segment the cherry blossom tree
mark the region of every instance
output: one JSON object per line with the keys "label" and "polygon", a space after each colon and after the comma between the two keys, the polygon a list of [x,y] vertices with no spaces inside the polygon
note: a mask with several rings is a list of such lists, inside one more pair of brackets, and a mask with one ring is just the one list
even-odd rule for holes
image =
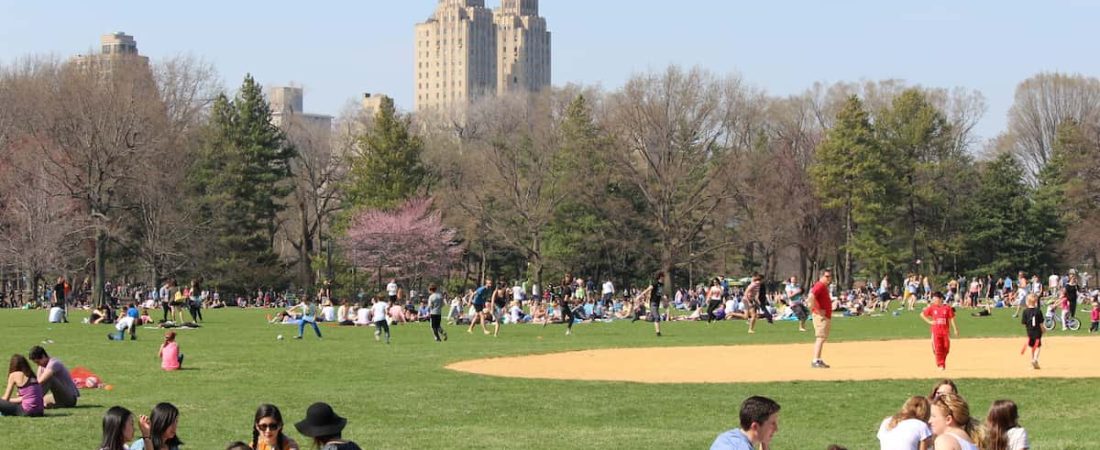
{"label": "cherry blossom tree", "polygon": [[353,216],[342,244],[350,261],[358,267],[377,272],[380,284],[385,274],[408,280],[436,279],[445,277],[452,263],[460,257],[462,251],[455,241],[456,231],[443,226],[440,212],[432,210],[432,198],[415,198],[407,201],[394,210],[370,209],[361,211]]}

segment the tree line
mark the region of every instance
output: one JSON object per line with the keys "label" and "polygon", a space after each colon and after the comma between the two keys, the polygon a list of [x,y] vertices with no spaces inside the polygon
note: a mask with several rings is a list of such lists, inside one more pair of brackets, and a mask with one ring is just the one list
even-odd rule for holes
{"label": "tree line", "polygon": [[255,288],[310,288],[327,280],[342,294],[376,290],[393,276],[413,287],[431,281],[463,288],[488,275],[549,285],[565,272],[640,284],[660,270],[667,286],[704,282],[709,276],[760,273],[775,281],[792,271],[808,281],[823,267],[836,267],[841,283],[919,272],[936,276],[979,275],[1097,265],[1100,151],[1100,85],[1093,77],[1043,73],[1019,83],[1006,132],[983,143],[972,132],[986,108],[977,91],[911,86],[896,80],[815,85],[797,95],[774,97],[737,76],[676,67],[636,75],[615,90],[570,85],[528,94],[487,98],[460,110],[403,114],[387,99],[373,116],[351,106],[327,129],[294,115],[276,121],[260,85],[249,75],[232,94],[220,86],[210,65],[186,56],[147,64],[121,57],[108,60],[23,59],[0,69],[0,246],[5,280],[43,281],[53,273],[92,280],[93,297],[100,302],[105,279],[127,279],[155,285],[167,277],[200,278],[222,291],[242,293]]}

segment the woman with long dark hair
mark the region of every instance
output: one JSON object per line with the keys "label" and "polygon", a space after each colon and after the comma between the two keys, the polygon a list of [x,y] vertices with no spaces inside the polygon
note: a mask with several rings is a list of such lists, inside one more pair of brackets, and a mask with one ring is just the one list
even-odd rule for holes
{"label": "woman with long dark hair", "polygon": [[9,366],[9,373],[6,386],[0,399],[0,414],[7,416],[24,416],[35,417],[42,416],[44,412],[44,393],[42,387],[38,382],[37,378],[28,361],[24,356],[15,353],[11,358]]}
{"label": "woman with long dark hair", "polygon": [[127,443],[133,439],[134,435],[134,426],[132,412],[125,408],[120,406],[113,406],[105,413],[102,423],[103,434],[99,450],[128,450]]}
{"label": "woman with long dark hair", "polygon": [[253,425],[251,447],[255,450],[298,450],[299,446],[295,441],[284,434],[284,422],[280,411],[275,405],[267,404],[261,404],[256,411]]}
{"label": "woman with long dark hair", "polygon": [[151,412],[150,416],[141,416],[138,423],[143,437],[132,444],[130,450],[177,450],[183,443],[177,435],[179,412],[175,406],[169,403],[158,403]]}
{"label": "woman with long dark hair", "polygon": [[990,407],[980,442],[980,448],[987,450],[1029,450],[1030,444],[1026,430],[1018,424],[1018,411],[1017,406],[1012,400],[995,400]]}

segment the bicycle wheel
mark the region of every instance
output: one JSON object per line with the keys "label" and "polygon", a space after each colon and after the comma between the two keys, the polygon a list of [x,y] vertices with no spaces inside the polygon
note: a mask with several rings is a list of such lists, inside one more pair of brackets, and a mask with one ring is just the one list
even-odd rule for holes
{"label": "bicycle wheel", "polygon": [[1067,318],[1066,326],[1071,330],[1075,331],[1079,330],[1080,326],[1080,321],[1075,318],[1069,317],[1071,318]]}
{"label": "bicycle wheel", "polygon": [[1055,327],[1055,319],[1051,317],[1049,317],[1044,320],[1043,325],[1044,329],[1050,331],[1048,330],[1053,330]]}

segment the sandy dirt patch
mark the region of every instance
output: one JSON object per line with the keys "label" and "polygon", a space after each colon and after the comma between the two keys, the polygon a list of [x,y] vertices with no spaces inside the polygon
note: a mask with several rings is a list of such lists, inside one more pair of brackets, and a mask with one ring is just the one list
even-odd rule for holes
{"label": "sandy dirt patch", "polygon": [[633,348],[592,350],[462,361],[446,366],[451,370],[495,376],[546,379],[616,381],[651,383],[715,383],[808,380],[926,379],[947,376],[953,378],[1100,377],[1100,358],[1084,357],[1095,353],[1100,342],[1097,338],[1052,336],[1044,339],[1040,371],[1031,367],[1029,353],[1019,354],[1026,341],[1025,337],[952,340],[945,372],[936,368],[929,340],[858,341],[826,344],[823,357],[832,369],[810,369],[812,343],[761,345]]}

